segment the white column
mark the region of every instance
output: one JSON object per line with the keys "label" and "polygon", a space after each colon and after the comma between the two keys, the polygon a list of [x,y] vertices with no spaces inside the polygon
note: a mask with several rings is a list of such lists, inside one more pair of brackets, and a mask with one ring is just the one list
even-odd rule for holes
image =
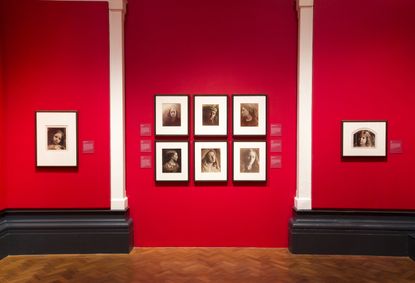
{"label": "white column", "polygon": [[126,195],[125,182],[125,117],[124,96],[125,92],[124,87],[124,17],[126,9],[126,0],[109,0],[109,13],[110,59],[110,160],[111,210],[125,210],[128,206],[128,200]]}
{"label": "white column", "polygon": [[295,200],[295,208],[298,210],[309,210],[313,207],[311,205],[312,151],[312,90],[313,48],[313,12],[314,0],[297,0],[298,24],[298,63],[297,96],[298,100],[297,111],[297,190]]}

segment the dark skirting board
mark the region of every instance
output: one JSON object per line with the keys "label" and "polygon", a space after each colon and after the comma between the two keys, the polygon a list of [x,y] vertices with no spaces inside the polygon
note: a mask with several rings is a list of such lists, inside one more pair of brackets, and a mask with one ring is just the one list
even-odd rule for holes
{"label": "dark skirting board", "polygon": [[[415,234],[415,212],[407,211],[350,211],[328,210],[312,210],[310,211],[295,211],[289,225],[289,248],[292,253],[305,254],[330,254],[353,255],[374,255],[397,256],[409,256],[409,245],[410,240],[414,244],[415,239],[409,237],[410,234]],[[414,245],[411,252],[414,253]]]}
{"label": "dark skirting board", "polygon": [[133,246],[133,236],[132,221],[127,211],[93,210],[5,210],[0,213],[0,259],[8,255],[33,254],[60,254],[97,253],[129,253]]}

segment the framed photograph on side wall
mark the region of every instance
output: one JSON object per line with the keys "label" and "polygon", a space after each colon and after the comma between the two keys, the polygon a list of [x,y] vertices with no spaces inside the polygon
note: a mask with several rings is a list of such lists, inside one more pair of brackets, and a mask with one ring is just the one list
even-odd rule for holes
{"label": "framed photograph on side wall", "polygon": [[342,157],[386,157],[387,153],[387,121],[342,121]]}
{"label": "framed photograph on side wall", "polygon": [[78,143],[77,132],[77,111],[35,111],[36,137],[36,167],[76,167],[78,162],[77,158],[78,154],[77,143]]}
{"label": "framed photograph on side wall", "polygon": [[194,151],[195,181],[227,181],[227,141],[210,142],[206,142],[198,141],[194,143]]}
{"label": "framed photograph on side wall", "polygon": [[194,136],[227,136],[227,95],[216,95],[212,96],[204,95],[194,95]]}
{"label": "framed photograph on side wall", "polygon": [[233,136],[266,136],[267,126],[267,96],[263,95],[233,95]]}
{"label": "framed photograph on side wall", "polygon": [[233,181],[267,181],[267,146],[265,141],[254,141],[238,142],[234,141],[233,144]]}
{"label": "framed photograph on side wall", "polygon": [[159,182],[160,181],[189,181],[189,154],[188,150],[189,144],[188,142],[164,141],[155,141],[155,180]]}
{"label": "framed photograph on side wall", "polygon": [[189,131],[189,123],[188,119],[189,113],[189,95],[155,95],[155,135],[158,136],[174,135],[175,136],[187,136]]}

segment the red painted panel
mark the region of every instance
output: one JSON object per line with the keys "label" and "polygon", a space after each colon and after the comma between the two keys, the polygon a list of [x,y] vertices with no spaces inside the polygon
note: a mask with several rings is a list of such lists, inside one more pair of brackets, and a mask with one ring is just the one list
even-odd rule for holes
{"label": "red painted panel", "polygon": [[[134,222],[135,246],[238,246],[287,247],[288,224],[295,194],[296,122],[296,69],[297,47],[297,23],[295,7],[292,1],[263,0],[255,2],[243,0],[181,1],[158,0],[154,1],[129,1],[126,22],[126,103],[127,191],[131,212]],[[263,186],[234,184],[231,180],[225,185],[197,185],[191,180],[188,185],[171,186],[155,184],[153,169],[140,169],[140,142],[139,127],[141,123],[153,123],[154,116],[153,103],[154,94],[267,94],[269,105],[269,123],[282,123],[283,169],[269,169],[269,181]],[[231,127],[229,127],[229,143],[231,139]],[[189,177],[193,180],[193,169]],[[192,134],[188,140],[194,141]]]}
{"label": "red painted panel", "polygon": [[[411,13],[415,8],[415,2],[411,0],[373,0],[365,1],[315,0],[314,83],[313,124],[313,208],[405,209],[415,209],[415,177],[413,167],[415,160],[415,136],[413,132],[413,107],[415,103],[413,88],[415,53],[415,19]],[[342,160],[340,156],[340,132],[341,120],[366,120],[388,120],[388,140],[401,140],[403,144],[403,154],[391,154],[384,160],[356,159]]]}
{"label": "red painted panel", "polygon": [[2,3],[0,0],[0,211],[6,208],[6,199],[4,179],[5,177],[4,173],[5,167],[5,162],[4,153],[5,155],[4,142],[5,135],[4,128],[5,124],[4,117],[4,93],[3,89],[4,85],[3,74],[3,56],[2,52],[3,40],[3,21],[2,23],[3,15]]}
{"label": "red painted panel", "polygon": [[[110,198],[109,175],[109,108],[108,17],[108,9],[106,3],[91,3],[27,1],[6,0],[5,4],[7,12],[5,16],[4,59],[6,85],[5,90],[6,99],[5,104],[7,124],[7,135],[5,139],[7,151],[5,158],[7,163],[5,183],[7,190],[9,208],[108,208]],[[38,169],[35,165],[35,110],[77,110],[79,117],[78,135],[79,139],[79,166],[75,169],[60,168]],[[82,154],[82,140],[95,140],[95,154]]]}

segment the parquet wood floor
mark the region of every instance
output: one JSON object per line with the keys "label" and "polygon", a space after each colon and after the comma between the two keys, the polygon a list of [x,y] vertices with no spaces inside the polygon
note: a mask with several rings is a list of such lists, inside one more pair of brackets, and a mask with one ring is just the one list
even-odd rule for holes
{"label": "parquet wood floor", "polygon": [[138,282],[161,283],[199,283],[212,282],[216,283],[229,282],[245,283],[325,282],[329,283],[352,282],[385,282],[398,283],[415,282],[415,262],[405,257],[344,256],[300,255],[293,255],[286,249],[226,248],[136,248],[128,255],[63,255],[9,256],[0,261],[0,283],[32,282],[53,283],[75,282],[98,283]]}

